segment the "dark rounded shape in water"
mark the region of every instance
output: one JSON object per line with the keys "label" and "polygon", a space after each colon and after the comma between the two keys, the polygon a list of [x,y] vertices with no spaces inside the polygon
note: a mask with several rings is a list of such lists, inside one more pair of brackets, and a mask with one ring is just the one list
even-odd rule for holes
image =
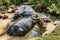
{"label": "dark rounded shape in water", "polygon": [[2,18],[1,14],[0,16],[0,20]]}
{"label": "dark rounded shape in water", "polygon": [[6,15],[4,15],[3,18],[4,19],[8,18],[8,16]]}
{"label": "dark rounded shape in water", "polygon": [[11,12],[12,13],[16,12],[15,11],[14,8]]}
{"label": "dark rounded shape in water", "polygon": [[44,22],[48,23],[52,22],[49,20],[44,20]]}

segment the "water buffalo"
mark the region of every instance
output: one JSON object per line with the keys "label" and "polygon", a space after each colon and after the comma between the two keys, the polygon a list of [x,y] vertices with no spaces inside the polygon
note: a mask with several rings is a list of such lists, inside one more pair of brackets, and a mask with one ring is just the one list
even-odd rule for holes
{"label": "water buffalo", "polygon": [[26,17],[22,18],[21,20],[19,20],[11,25],[10,26],[7,31],[8,34],[14,36],[23,36],[27,33],[33,28],[36,23],[37,20],[38,22],[38,18],[30,17]]}
{"label": "water buffalo", "polygon": [[21,6],[20,6],[19,10],[15,11],[13,18],[13,20],[14,21],[14,19],[16,19],[20,17],[20,15],[24,17],[20,20],[17,20],[17,22],[13,22],[12,21],[12,25],[10,25],[10,26],[7,31],[7,32],[9,35],[18,36],[16,35],[20,36],[19,35],[21,36],[26,34],[27,33],[34,27],[35,23],[38,19],[39,18],[35,18],[31,16],[34,15],[35,12],[30,5],[23,5]]}

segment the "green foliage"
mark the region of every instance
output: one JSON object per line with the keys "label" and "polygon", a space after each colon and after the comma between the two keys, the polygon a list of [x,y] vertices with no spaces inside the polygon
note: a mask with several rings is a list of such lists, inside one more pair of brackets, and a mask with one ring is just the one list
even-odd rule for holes
{"label": "green foliage", "polygon": [[12,4],[15,4],[16,5],[20,3],[20,0],[12,0],[14,1],[11,0]]}
{"label": "green foliage", "polygon": [[0,0],[0,7],[3,3],[2,0]]}
{"label": "green foliage", "polygon": [[10,0],[2,0],[3,4],[4,5],[8,6],[10,4]]}
{"label": "green foliage", "polygon": [[[5,4],[5,5],[14,4],[19,5],[20,3],[27,2],[34,2],[34,4],[43,3],[44,3],[49,6],[50,6],[51,3],[49,3],[53,1],[49,0],[0,0],[0,5]],[[53,0],[55,3],[60,2],[60,0]]]}
{"label": "green foliage", "polygon": [[19,5],[21,4],[19,3],[27,2],[27,0],[12,0],[14,1],[10,0],[12,4]]}
{"label": "green foliage", "polygon": [[55,11],[57,11],[57,6],[55,4],[51,4],[51,6],[47,7],[50,11],[50,12]]}
{"label": "green foliage", "polygon": [[7,6],[11,3],[10,0],[0,0],[0,6],[3,5]]}

